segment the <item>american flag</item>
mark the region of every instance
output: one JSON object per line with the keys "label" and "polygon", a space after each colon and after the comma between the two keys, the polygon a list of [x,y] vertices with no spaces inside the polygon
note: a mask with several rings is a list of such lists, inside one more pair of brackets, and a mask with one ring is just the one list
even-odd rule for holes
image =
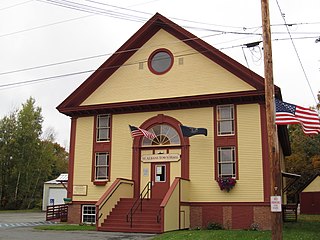
{"label": "american flag", "polygon": [[129,125],[130,131],[131,131],[131,135],[134,139],[134,137],[143,136],[147,138],[152,139],[156,138],[156,135],[153,133],[143,129],[133,126]]}
{"label": "american flag", "polygon": [[275,121],[277,125],[297,124],[301,124],[303,129],[304,133],[309,135],[313,134],[317,134],[320,133],[320,124],[319,117],[318,113],[314,110],[298,106],[275,99],[276,111],[276,119]]}

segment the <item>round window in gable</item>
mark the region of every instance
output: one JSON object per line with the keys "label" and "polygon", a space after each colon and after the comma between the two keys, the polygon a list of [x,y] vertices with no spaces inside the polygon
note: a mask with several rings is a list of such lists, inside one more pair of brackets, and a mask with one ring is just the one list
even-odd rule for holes
{"label": "round window in gable", "polygon": [[169,50],[165,49],[158,49],[151,54],[148,60],[148,66],[151,72],[155,73],[156,74],[163,74],[169,71],[171,68],[173,64],[173,55]]}

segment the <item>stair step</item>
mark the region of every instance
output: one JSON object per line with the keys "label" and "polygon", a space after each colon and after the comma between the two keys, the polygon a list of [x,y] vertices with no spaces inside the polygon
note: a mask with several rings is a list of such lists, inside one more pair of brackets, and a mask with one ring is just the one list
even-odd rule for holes
{"label": "stair step", "polygon": [[152,227],[151,229],[147,228],[133,228],[127,227],[129,228],[124,228],[118,227],[120,228],[115,227],[111,228],[105,227],[101,227],[97,230],[101,231],[118,232],[126,232],[143,233],[161,233],[161,228],[153,229]]}
{"label": "stair step", "polygon": [[143,200],[142,207],[142,211],[140,211],[140,207],[136,209],[133,215],[132,227],[130,226],[130,222],[127,222],[127,216],[129,212],[136,200],[136,199],[125,198],[121,198],[104,221],[101,226],[98,230],[102,231],[125,232],[133,232],[156,233],[161,233],[161,224],[157,222],[157,216],[159,212],[161,201],[161,199],[149,199]]}

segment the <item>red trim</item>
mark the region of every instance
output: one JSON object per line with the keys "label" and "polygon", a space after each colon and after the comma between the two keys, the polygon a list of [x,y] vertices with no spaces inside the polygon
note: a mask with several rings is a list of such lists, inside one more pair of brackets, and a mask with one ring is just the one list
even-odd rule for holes
{"label": "red trim", "polygon": [[[165,48],[162,48],[158,49],[151,53],[151,54],[148,59],[148,67],[151,72],[157,75],[162,75],[168,72],[172,67],[174,62],[174,58],[173,54],[167,49]],[[160,52],[164,52],[168,54],[170,56],[171,62],[170,66],[164,71],[162,72],[156,71],[152,66],[152,60],[154,56],[158,53]]]}
{"label": "red trim", "polygon": [[172,196],[173,192],[176,188],[180,181],[180,178],[175,178],[175,179],[171,185],[171,186],[167,192],[167,193],[163,199],[160,205],[160,207],[165,207],[167,204],[171,196]]}
{"label": "red trim", "polygon": [[268,138],[267,134],[266,117],[266,109],[264,104],[260,104],[260,109],[261,127],[262,155],[263,173],[263,177],[264,197],[264,201],[266,202],[270,201],[270,194],[271,196],[270,189],[270,184],[271,186],[270,179],[270,169],[269,171],[270,162],[268,156]]}
{"label": "red trim", "polygon": [[[181,187],[181,182],[179,178],[179,206],[178,210],[179,222],[179,231],[181,228],[181,211],[182,213],[181,208],[181,190],[182,192]],[[183,212],[185,213],[184,210]]]}
{"label": "red trim", "polygon": [[74,172],[74,164],[75,150],[76,134],[77,122],[77,118],[73,117],[71,120],[70,140],[70,142],[69,159],[68,168],[68,180],[67,197],[72,199],[73,195],[73,190]]}
{"label": "red trim", "polygon": [[[177,120],[169,116],[164,115],[160,114],[147,120],[141,124],[140,128],[148,129],[155,125],[159,124],[163,124],[165,123],[173,127],[178,133],[180,138],[181,144],[181,178],[189,179],[189,139],[183,136],[180,127],[181,123]],[[140,193],[140,182],[141,160],[140,162],[141,154],[141,150],[140,152],[142,137],[136,137],[133,141],[132,165],[132,178],[135,183],[134,197],[138,197]]]}
{"label": "red trim", "polygon": [[215,180],[218,180],[218,147],[235,147],[235,153],[236,157],[235,162],[236,160],[235,173],[237,181],[239,178],[239,164],[238,149],[237,128],[237,105],[233,104],[226,104],[229,105],[233,105],[234,109],[234,135],[232,135],[218,136],[217,117],[217,107],[220,105],[216,105],[213,109],[214,119],[214,127],[215,131],[214,138],[214,154],[215,154],[214,159],[215,167],[214,165],[215,173]]}
{"label": "red trim", "polygon": [[[110,137],[110,141],[104,141],[98,142],[97,139],[97,115],[94,116],[93,136],[93,140],[92,163],[91,178],[91,182],[95,185],[101,186],[106,185],[108,181],[109,182],[111,178],[110,173],[111,175],[111,149],[112,129],[112,115],[110,115],[110,133],[109,131]],[[101,152],[108,152],[109,156],[109,162],[108,175],[108,179],[103,181],[99,181],[95,180],[95,161],[96,153],[97,153]]]}
{"label": "red trim", "polygon": [[83,115],[81,116],[93,115],[97,113],[102,114],[106,112],[113,113],[126,113],[147,111],[166,110],[172,109],[191,108],[207,107],[219,104],[220,105],[224,104],[237,103],[247,103],[260,101],[264,100],[264,90],[249,90],[251,91],[230,92],[226,93],[210,94],[190,96],[145,100],[132,101],[128,102],[114,103],[90,105],[76,106],[69,106],[57,109],[61,112],[67,115]]}
{"label": "red trim", "polygon": [[[129,39],[105,62],[100,67],[100,68],[96,71],[67,98],[57,107],[60,112],[65,108],[78,106],[105,81],[127,60],[157,32],[161,29],[163,29],[171,34],[213,61],[229,71],[258,90],[264,90],[264,79],[252,71],[210,45],[158,13],[157,13],[148,21]],[[277,92],[279,88],[275,87]],[[188,39],[188,42],[183,40]]]}
{"label": "red trim", "polygon": [[96,203],[96,201],[73,201],[72,203],[76,205],[95,205]]}

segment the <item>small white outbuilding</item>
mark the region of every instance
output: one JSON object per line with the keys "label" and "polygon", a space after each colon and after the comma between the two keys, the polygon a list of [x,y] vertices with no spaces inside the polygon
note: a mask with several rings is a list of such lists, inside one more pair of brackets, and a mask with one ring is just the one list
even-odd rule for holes
{"label": "small white outbuilding", "polygon": [[63,173],[57,178],[53,180],[48,181],[44,183],[43,195],[43,199],[42,210],[46,212],[47,206],[55,205],[64,204],[64,200],[67,196],[67,189],[68,175],[67,173]]}

